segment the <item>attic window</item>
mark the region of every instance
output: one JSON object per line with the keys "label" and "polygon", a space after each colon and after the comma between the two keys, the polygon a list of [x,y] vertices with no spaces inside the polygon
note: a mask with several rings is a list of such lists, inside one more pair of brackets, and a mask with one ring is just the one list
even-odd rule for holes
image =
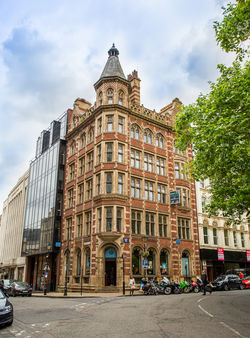
{"label": "attic window", "polygon": [[123,91],[119,91],[119,95],[118,102],[119,105],[123,105],[123,99],[124,95]]}
{"label": "attic window", "polygon": [[107,91],[107,96],[108,104],[113,104],[113,89],[111,88],[110,87]]}

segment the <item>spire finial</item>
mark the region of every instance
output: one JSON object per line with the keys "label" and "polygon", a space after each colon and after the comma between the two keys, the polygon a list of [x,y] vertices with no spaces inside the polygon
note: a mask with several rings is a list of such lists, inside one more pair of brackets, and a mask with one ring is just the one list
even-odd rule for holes
{"label": "spire finial", "polygon": [[118,49],[116,48],[114,43],[113,42],[112,46],[108,52],[109,56],[109,57],[114,56],[118,57],[119,53]]}

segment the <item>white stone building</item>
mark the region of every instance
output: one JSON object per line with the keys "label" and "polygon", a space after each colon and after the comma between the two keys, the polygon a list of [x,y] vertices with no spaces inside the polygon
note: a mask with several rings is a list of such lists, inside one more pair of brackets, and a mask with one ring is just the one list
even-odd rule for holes
{"label": "white stone building", "polygon": [[[247,269],[250,274],[250,262],[247,262],[247,250],[250,250],[249,227],[246,217],[240,224],[228,224],[227,219],[221,215],[212,217],[208,217],[204,209],[209,200],[209,180],[196,182],[196,187],[197,209],[199,233],[200,251],[201,265],[207,269],[209,279],[212,280],[222,273],[239,273],[239,271],[246,272]],[[218,260],[218,255],[217,248],[222,248],[224,252],[224,261]]]}
{"label": "white stone building", "polygon": [[27,183],[28,183],[29,172],[27,171],[18,181],[14,188],[13,188],[4,202],[0,230],[0,276],[1,278],[25,280],[25,266],[26,258],[21,256],[21,248],[23,231],[24,215],[26,196]]}

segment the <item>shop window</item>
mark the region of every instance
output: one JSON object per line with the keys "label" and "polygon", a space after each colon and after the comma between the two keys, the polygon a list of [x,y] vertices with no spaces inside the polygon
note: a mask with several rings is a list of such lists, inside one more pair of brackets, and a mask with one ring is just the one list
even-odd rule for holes
{"label": "shop window", "polygon": [[185,278],[186,277],[190,275],[190,270],[189,257],[188,253],[184,252],[183,251],[182,258],[182,274]]}
{"label": "shop window", "polygon": [[81,249],[77,250],[77,255],[76,259],[77,257],[76,268],[76,276],[80,276],[81,272],[81,250],[79,250]]}
{"label": "shop window", "polygon": [[163,249],[162,251],[161,249],[160,258],[160,269],[161,275],[168,275],[168,255],[167,251]]}
{"label": "shop window", "polygon": [[147,274],[150,275],[154,275],[155,273],[155,252],[151,249],[148,250],[148,255],[149,253],[147,260],[148,258],[148,265]]}
{"label": "shop window", "polygon": [[88,247],[85,252],[85,275],[89,275],[90,273],[90,250]]}
{"label": "shop window", "polygon": [[133,251],[132,256],[132,271],[133,275],[140,275],[141,273],[141,256],[140,249],[135,248]]}

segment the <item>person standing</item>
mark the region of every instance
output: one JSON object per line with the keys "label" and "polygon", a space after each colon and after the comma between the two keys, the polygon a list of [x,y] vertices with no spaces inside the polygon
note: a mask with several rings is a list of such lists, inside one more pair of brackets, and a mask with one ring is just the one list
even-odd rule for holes
{"label": "person standing", "polygon": [[207,270],[203,269],[201,279],[202,279],[203,287],[203,295],[206,295],[206,285],[208,284],[208,280],[207,276],[206,271]]}
{"label": "person standing", "polygon": [[240,271],[239,278],[242,279],[244,278],[244,274],[241,272]]}
{"label": "person standing", "polygon": [[135,284],[135,280],[133,276],[131,274],[130,276],[129,284],[130,290],[130,296],[133,296],[134,295],[134,291],[136,287]]}

